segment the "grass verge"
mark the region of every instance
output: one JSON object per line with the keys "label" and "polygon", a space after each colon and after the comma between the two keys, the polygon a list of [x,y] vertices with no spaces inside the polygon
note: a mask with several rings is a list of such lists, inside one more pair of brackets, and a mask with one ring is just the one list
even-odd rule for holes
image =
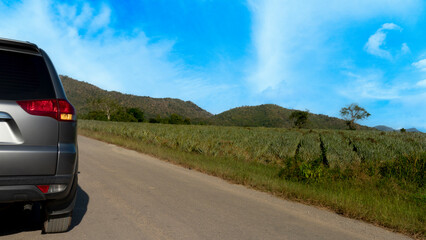
{"label": "grass verge", "polygon": [[329,209],[345,216],[366,221],[399,232],[409,235],[418,239],[425,239],[426,194],[423,190],[419,192],[409,190],[410,186],[404,189],[389,181],[354,179],[343,179],[338,181],[326,180],[315,182],[301,182],[288,180],[278,177],[282,167],[277,165],[260,163],[255,161],[244,161],[228,157],[211,156],[188,152],[184,152],[177,149],[146,143],[140,140],[105,132],[79,128],[79,134],[155,156],[161,159],[225,179],[231,182],[248,186],[255,189],[271,193],[280,197]]}

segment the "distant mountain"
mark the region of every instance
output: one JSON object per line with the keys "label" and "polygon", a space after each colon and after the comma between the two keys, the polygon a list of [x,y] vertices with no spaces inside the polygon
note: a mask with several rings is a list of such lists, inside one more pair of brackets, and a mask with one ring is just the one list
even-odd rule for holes
{"label": "distant mountain", "polygon": [[[387,126],[383,125],[377,125],[379,126],[375,126],[374,128],[381,131],[400,131],[400,129],[397,130]],[[405,130],[407,131],[405,132],[417,132],[421,133],[422,132],[415,128],[410,128]]]}
{"label": "distant mountain", "polygon": [[379,126],[375,126],[374,128],[381,131],[396,131],[396,130],[390,127],[383,125],[377,125]]}
{"label": "distant mountain", "polygon": [[[272,104],[263,104],[265,105],[253,106],[245,106],[232,109],[211,117],[208,122],[215,125],[240,126],[253,126],[276,127],[283,127],[290,128],[294,126],[293,122],[289,118],[290,114],[295,110],[288,109]],[[341,119],[320,114],[315,114],[309,113],[307,128],[324,129],[348,129],[345,121]],[[366,130],[371,128],[357,124],[357,128]]]}
{"label": "distant mountain", "polygon": [[84,114],[89,112],[90,110],[88,102],[92,99],[110,98],[123,106],[140,108],[145,114],[146,118],[154,118],[158,115],[162,117],[168,116],[174,113],[191,119],[192,120],[205,120],[213,115],[190,101],[183,101],[179,99],[167,98],[155,98],[138,96],[112,91],[107,91],[91,84],[73,79],[67,76],[60,76],[66,93],[69,100],[75,107],[79,115],[80,114]]}
{"label": "distant mountain", "polygon": [[420,132],[420,133],[422,132],[415,128],[410,128],[405,130],[408,132]]}

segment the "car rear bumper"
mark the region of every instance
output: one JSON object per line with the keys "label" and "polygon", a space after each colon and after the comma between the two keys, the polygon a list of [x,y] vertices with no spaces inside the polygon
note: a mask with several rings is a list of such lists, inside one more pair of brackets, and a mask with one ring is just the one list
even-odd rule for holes
{"label": "car rear bumper", "polygon": [[[68,196],[69,194],[72,183],[73,183],[74,175],[58,175],[56,176],[37,176],[15,177],[0,177],[0,203],[24,202],[27,201],[31,202],[36,201],[41,201],[53,199],[62,199]],[[52,193],[46,194],[41,192],[37,187],[37,185],[49,185],[52,184],[66,184],[67,188],[63,191],[58,193]]]}
{"label": "car rear bumper", "polygon": [[42,192],[34,185],[19,185],[17,186],[0,186],[0,203],[25,202],[28,201],[39,201],[46,200],[46,198]]}

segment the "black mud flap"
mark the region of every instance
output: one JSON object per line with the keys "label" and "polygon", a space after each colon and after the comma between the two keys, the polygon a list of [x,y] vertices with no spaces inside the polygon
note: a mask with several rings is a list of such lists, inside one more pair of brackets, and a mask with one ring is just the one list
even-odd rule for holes
{"label": "black mud flap", "polygon": [[74,177],[74,179],[69,193],[68,196],[62,199],[52,200],[48,200],[44,205],[46,213],[46,215],[51,216],[58,215],[62,215],[71,213],[74,208],[76,201],[76,196],[78,181],[78,177],[77,173]]}

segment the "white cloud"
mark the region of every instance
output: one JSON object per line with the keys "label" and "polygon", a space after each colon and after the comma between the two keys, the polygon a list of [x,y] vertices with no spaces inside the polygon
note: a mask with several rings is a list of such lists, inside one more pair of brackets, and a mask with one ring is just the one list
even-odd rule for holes
{"label": "white cloud", "polygon": [[[402,74],[394,79],[389,80],[384,72],[376,69],[371,69],[369,70],[359,70],[356,72],[345,72],[342,74],[347,76],[346,82],[338,91],[340,95],[353,102],[361,101],[377,104],[382,100],[390,104],[386,107],[374,108],[381,113],[380,117],[382,120],[387,118],[386,115],[396,114],[396,112],[404,112],[399,115],[410,115],[413,125],[420,126],[425,124],[419,120],[426,114],[426,106],[424,103],[426,100],[426,93],[424,89],[426,86],[426,79],[413,84],[414,83],[406,81],[406,75]],[[399,118],[398,120],[402,123],[409,118]],[[396,107],[389,107],[393,105]]]}
{"label": "white cloud", "polygon": [[402,31],[402,28],[399,26],[393,23],[387,23],[383,24],[381,28],[377,31],[388,30],[397,30]]}
{"label": "white cloud", "polygon": [[371,54],[374,55],[384,58],[390,59],[392,58],[391,54],[387,51],[380,48],[383,44],[386,38],[386,33],[379,31],[369,37],[368,41],[365,46],[366,51]]}
{"label": "white cloud", "polygon": [[401,91],[407,88],[406,86],[402,85],[395,85],[391,86],[382,84],[383,80],[383,72],[376,70],[372,70],[362,73],[356,73],[350,72],[344,73],[348,78],[348,83],[346,87],[340,90],[340,94],[350,99],[356,100],[361,99],[366,99],[385,100],[396,99],[401,98]]}
{"label": "white cloud", "polygon": [[36,0],[27,0],[7,6],[0,3],[0,36],[14,39],[27,40],[35,43],[45,50],[51,57],[59,73],[94,84],[104,89],[120,91],[133,94],[157,97],[174,97],[192,101],[209,96],[228,87],[229,86],[211,84],[206,81],[206,74],[189,69],[179,60],[170,61],[170,56],[174,46],[174,41],[166,39],[152,41],[143,31],[137,30],[127,33],[118,31],[109,26],[113,12],[107,4],[97,8],[87,3],[74,5],[58,4],[54,1]]}
{"label": "white cloud", "polygon": [[401,47],[401,53],[404,54],[410,53],[410,49],[406,43],[403,43]]}
{"label": "white cloud", "polygon": [[[298,1],[266,0],[261,1],[253,0],[247,0],[249,8],[252,13],[253,25],[252,24],[253,62],[247,66],[247,80],[254,92],[260,93],[284,88],[291,92],[294,86],[299,84],[305,73],[312,72],[315,68],[322,69],[323,65],[336,59],[327,59],[336,49],[328,40],[339,28],[351,21],[363,21],[380,16],[395,16],[408,18],[416,16],[422,2],[418,0],[380,0],[372,1],[368,0],[350,1],[331,0],[321,1],[312,0]],[[372,38],[369,50],[381,56],[390,57],[384,50],[380,51],[380,46],[385,38],[385,33],[379,34]],[[383,25],[381,31],[397,30],[401,29],[397,25],[389,23]]]}
{"label": "white cloud", "polygon": [[422,80],[418,82],[417,82],[416,86],[421,87],[426,87],[426,79]]}
{"label": "white cloud", "polygon": [[[369,53],[376,56],[387,59],[392,59],[392,56],[390,52],[381,48],[385,43],[386,38],[388,33],[384,30],[397,30],[402,31],[402,28],[397,25],[393,23],[386,23],[382,25],[382,27],[377,30],[376,33],[370,36],[367,43],[365,45],[365,50]],[[409,49],[406,43],[404,43],[401,50],[404,52],[405,51],[409,50]]]}
{"label": "white cloud", "polygon": [[420,70],[422,71],[426,71],[426,59],[423,59],[419,61],[412,64],[412,65],[416,67]]}
{"label": "white cloud", "polygon": [[105,27],[110,23],[111,11],[111,10],[109,7],[105,6],[103,6],[98,15],[94,16],[93,20],[90,23],[90,28],[89,26],[90,31],[96,31]]}
{"label": "white cloud", "polygon": [[[74,25],[77,27],[81,27],[89,21],[93,16],[93,10],[88,3],[84,3],[84,4],[81,11],[79,15],[74,18],[73,17],[74,23]],[[74,8],[75,10],[75,7]]]}

